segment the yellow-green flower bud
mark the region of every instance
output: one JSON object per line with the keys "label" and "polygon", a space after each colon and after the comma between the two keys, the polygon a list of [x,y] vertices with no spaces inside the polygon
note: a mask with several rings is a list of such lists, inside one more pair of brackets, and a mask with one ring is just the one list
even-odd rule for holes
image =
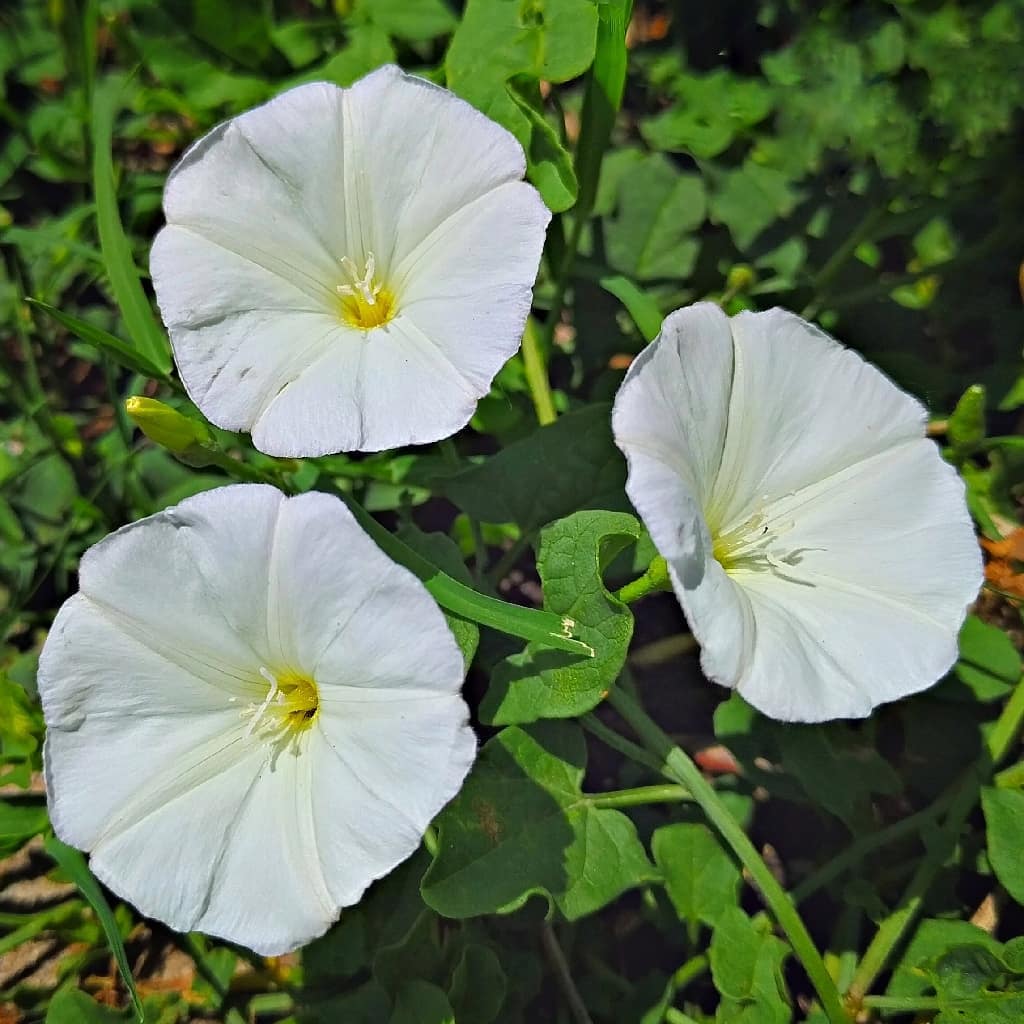
{"label": "yellow-green flower bud", "polygon": [[211,431],[204,423],[187,417],[161,401],[141,396],[132,396],[125,401],[125,408],[129,417],[147,438],[178,456],[197,455],[213,443]]}

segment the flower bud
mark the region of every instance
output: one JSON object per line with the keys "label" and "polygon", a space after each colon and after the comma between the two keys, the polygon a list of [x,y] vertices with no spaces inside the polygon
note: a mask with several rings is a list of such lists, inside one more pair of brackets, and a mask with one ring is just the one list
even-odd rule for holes
{"label": "flower bud", "polygon": [[161,401],[140,396],[132,396],[125,401],[125,409],[129,417],[147,438],[179,457],[198,455],[212,445],[214,439],[209,429],[204,423],[187,417]]}

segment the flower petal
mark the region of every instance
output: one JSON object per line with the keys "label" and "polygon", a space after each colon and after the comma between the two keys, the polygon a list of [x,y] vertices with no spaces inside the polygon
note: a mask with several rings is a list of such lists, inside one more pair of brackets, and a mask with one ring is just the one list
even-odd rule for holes
{"label": "flower petal", "polygon": [[348,235],[355,251],[374,252],[380,266],[393,269],[436,228],[457,211],[506,182],[518,181],[525,173],[525,156],[518,142],[508,131],[450,92],[388,64],[361,79],[345,92],[346,191],[349,217]]}
{"label": "flower petal", "polygon": [[407,570],[391,561],[359,526],[341,500],[324,494],[309,493],[284,502],[277,526],[271,575],[269,625],[274,659],[313,675],[321,689],[321,700],[330,702],[334,688],[396,689],[395,698],[458,694],[465,673],[461,654],[441,611],[421,583]]}
{"label": "flower petal", "polygon": [[742,313],[731,319],[735,359],[727,438],[715,487],[704,509],[713,529],[726,531],[777,499],[906,440],[922,437],[926,416],[924,408],[874,367],[796,315],[780,309],[759,313]]}
{"label": "flower petal", "polygon": [[188,228],[170,224],[158,234],[151,255],[151,266],[163,317],[173,342],[176,364],[189,395],[214,424],[230,430],[251,430],[267,406],[302,370],[332,346],[343,343],[347,336],[359,342],[363,337],[343,324],[336,314],[336,297],[319,299],[235,252],[229,252]]}
{"label": "flower petal", "polygon": [[[679,596],[699,638],[707,631],[720,640],[728,629],[737,629],[732,651],[726,643],[703,644],[702,665],[708,677],[736,688],[753,705],[774,718],[807,722],[868,715],[876,704],[896,700],[932,685],[956,660],[958,631],[981,583],[981,557],[963,498],[963,484],[930,441],[919,439],[889,449],[769,507],[766,514],[771,523],[793,522],[777,545],[791,553],[772,569],[732,571],[731,591],[721,591],[714,600],[684,591]],[[743,661],[737,664],[736,648],[744,649]]]}
{"label": "flower petal", "polygon": [[[332,298],[329,282],[338,277],[338,259],[346,253],[345,195],[342,186],[344,164],[342,90],[328,83],[310,83],[288,91],[265,104],[222,124],[191,146],[168,176],[164,197],[164,210],[168,224],[181,226],[281,278],[312,297]],[[172,278],[153,276],[161,308],[176,286]]]}
{"label": "flower petal", "polygon": [[612,422],[616,443],[626,456],[629,467],[627,491],[659,550],[689,587],[697,586],[711,552],[711,543],[701,509],[712,486],[724,447],[733,367],[733,348],[728,319],[715,304],[703,303],[675,312],[665,319],[659,336],[634,360],[615,399]]}
{"label": "flower petal", "polygon": [[[252,430],[253,442],[260,450],[282,456],[307,456],[339,451],[374,451],[437,440],[452,435],[470,420],[478,398],[487,392],[490,383],[478,389],[435,342],[416,327],[408,316],[400,316],[367,334],[348,333],[302,369],[266,406]],[[491,351],[487,344],[479,345],[481,352]],[[480,361],[479,351],[468,358]],[[511,353],[499,357],[503,363]]]}
{"label": "flower petal", "polygon": [[257,678],[256,666],[266,663],[266,557],[254,557],[255,552],[269,552],[282,494],[271,486],[237,485],[207,491],[145,520],[124,527],[90,548],[80,564],[80,592],[115,622],[118,628],[169,659],[230,692],[243,692]]}
{"label": "flower petal", "polygon": [[194,674],[186,657],[171,652],[159,653],[122,629],[121,621],[80,593],[64,604],[54,623],[41,656],[38,680],[47,726],[44,759],[51,820],[60,838],[77,847],[91,849],[118,811],[158,778],[167,765],[182,764],[194,749],[227,733],[239,722],[239,710],[246,698],[243,686],[235,693],[225,689],[219,677],[216,686]]}
{"label": "flower petal", "polygon": [[91,865],[98,878],[146,915],[162,920],[180,932],[197,930],[243,944],[264,955],[277,955],[294,949],[323,933],[339,913],[326,889],[314,839],[310,811],[313,758],[287,750],[273,757],[265,746],[248,743],[241,736],[216,750],[199,751],[159,790],[121,827],[110,830],[92,852]]}
{"label": "flower petal", "polygon": [[476,740],[467,722],[468,710],[458,694],[405,701],[399,716],[387,702],[325,703],[317,736],[317,783],[313,795],[313,813],[330,894],[342,907],[356,903],[370,882],[386,874],[415,851],[429,822],[458,791],[476,755]]}

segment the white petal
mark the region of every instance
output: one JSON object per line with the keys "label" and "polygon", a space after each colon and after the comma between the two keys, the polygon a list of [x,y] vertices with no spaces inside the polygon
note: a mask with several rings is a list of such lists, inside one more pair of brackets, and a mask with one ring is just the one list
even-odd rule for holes
{"label": "white petal", "polygon": [[245,945],[266,956],[287,952],[322,934],[339,913],[324,884],[311,816],[313,758],[288,750],[272,758],[267,748],[236,736],[234,741],[187,758],[165,785],[119,827],[111,830],[92,851],[91,865],[98,878],[148,916],[162,920],[181,932],[197,930]]}
{"label": "white petal", "polygon": [[[895,447],[769,507],[768,524],[793,522],[776,546],[791,553],[777,570],[733,571],[730,591],[720,591],[715,602],[685,591],[679,595],[698,636],[708,631],[717,639],[738,626],[732,651],[723,642],[702,647],[702,664],[709,677],[737,688],[748,701],[774,719],[812,721],[868,715],[874,706],[917,692],[940,679],[956,659],[958,631],[981,582],[981,557],[963,498],[963,484],[930,441],[919,439]],[[736,648],[744,649],[744,661],[737,665]]]}
{"label": "white petal", "polygon": [[712,547],[701,509],[712,486],[724,445],[733,367],[733,347],[728,320],[715,304],[703,303],[677,311],[666,318],[658,337],[634,361],[616,396],[612,419],[613,433],[629,464],[627,491],[659,550],[678,574],[693,585],[702,574]]}
{"label": "white petal", "polygon": [[180,764],[197,747],[223,736],[239,722],[239,711],[248,698],[246,688],[224,689],[224,680],[216,676],[216,685],[197,676],[186,654],[176,649],[160,654],[122,630],[122,623],[80,593],[64,604],[54,623],[41,656],[38,681],[47,724],[45,763],[50,815],[59,837],[78,848],[90,849],[116,814],[140,792],[146,790],[168,765]]}
{"label": "white petal", "polygon": [[[218,126],[189,149],[169,175],[164,194],[166,222],[186,228],[239,255],[313,295],[330,294],[327,282],[338,276],[338,258],[346,253],[343,160],[342,91],[329,83],[312,83],[290,90],[267,103]],[[164,290],[173,295],[174,280],[154,280],[162,309]]]}
{"label": "white petal", "polygon": [[[509,132],[448,91],[390,65],[374,71],[345,92],[346,193],[349,197],[349,238],[360,240],[362,253],[372,251],[382,266],[393,269],[431,232],[455,212],[504,183],[523,178],[526,162],[521,146]],[[536,261],[530,275],[536,274]]]}
{"label": "white petal", "polygon": [[338,917],[340,905],[333,899],[325,877],[325,865],[329,863],[312,813],[315,794],[324,792],[325,783],[311,734],[305,735],[299,752],[288,750],[258,768],[254,783],[232,824],[210,885],[209,901],[194,926],[197,930],[241,942],[263,955],[277,955],[294,950],[322,934]]}
{"label": "white petal", "polygon": [[853,351],[843,348],[822,332],[790,312],[778,309],[762,313],[742,313],[730,320],[736,350],[726,443],[718,476],[705,512],[713,528],[727,529],[757,513],[774,500],[906,440],[921,437],[927,414],[921,405]]}
{"label": "white petal", "polygon": [[467,723],[467,709],[460,696],[433,696],[403,703],[400,715],[389,702],[332,702],[324,705],[315,741],[318,760],[313,800],[314,815],[327,883],[333,898],[343,907],[356,903],[369,883],[385,874],[415,851],[429,822],[458,791],[476,755],[476,740]]}
{"label": "white petal", "polygon": [[323,352],[350,336],[360,342],[361,335],[350,330],[337,316],[337,295],[316,297],[238,254],[226,251],[190,229],[170,224],[158,234],[151,255],[151,267],[161,305],[161,312],[172,339],[178,370],[191,398],[215,424],[229,430],[250,430],[279,392]]}
{"label": "white petal", "polygon": [[258,485],[237,485],[206,491],[172,508],[118,530],[87,551],[80,565],[80,592],[115,622],[118,628],[177,663],[232,691],[252,680],[257,666],[266,662],[266,587],[267,560],[282,494],[274,488]]}
{"label": "white petal", "polygon": [[274,657],[314,676],[326,701],[333,687],[393,687],[414,696],[419,693],[452,694],[459,692],[465,672],[460,651],[440,609],[417,578],[383,554],[356,522],[341,500],[324,494],[310,493],[288,500],[282,507],[275,538],[269,618]]}
{"label": "white petal", "polygon": [[[306,456],[338,451],[377,451],[409,444],[430,442],[455,434],[472,416],[478,400],[490,386],[477,387],[434,341],[417,328],[410,318],[401,315],[367,334],[349,333],[298,373],[268,404],[253,428],[253,442],[260,450],[281,456]],[[493,350],[481,343],[479,352],[467,354],[467,359],[480,361],[481,353]]]}

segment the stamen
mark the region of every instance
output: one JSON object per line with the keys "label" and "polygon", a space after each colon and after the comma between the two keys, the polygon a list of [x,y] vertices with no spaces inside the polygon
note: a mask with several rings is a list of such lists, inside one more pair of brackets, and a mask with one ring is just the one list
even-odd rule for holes
{"label": "stamen", "polygon": [[376,263],[374,253],[368,251],[364,268],[361,275],[357,264],[348,256],[341,257],[339,261],[348,283],[336,285],[336,290],[343,299],[341,312],[344,319],[351,324],[364,330],[379,326],[391,319],[394,314],[394,296],[376,278]]}
{"label": "stamen", "polygon": [[298,739],[301,734],[315,719],[319,710],[319,695],[315,682],[309,677],[291,672],[281,674],[280,678],[264,666],[259,666],[259,675],[270,684],[267,693],[260,705],[252,704],[242,712],[242,718],[250,718],[243,737],[259,736],[276,748],[279,752]]}

